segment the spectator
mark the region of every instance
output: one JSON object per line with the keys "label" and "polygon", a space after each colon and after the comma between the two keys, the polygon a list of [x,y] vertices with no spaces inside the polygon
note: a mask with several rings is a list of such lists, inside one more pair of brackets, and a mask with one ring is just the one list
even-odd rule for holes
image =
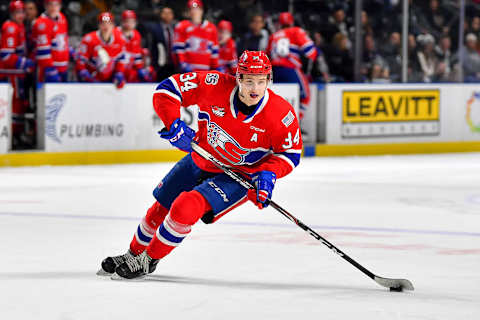
{"label": "spectator", "polygon": [[140,34],[136,29],[137,20],[136,13],[132,10],[125,10],[122,14],[122,19],[121,26],[117,27],[118,31],[123,37],[125,44],[127,61],[128,61],[124,72],[127,82],[149,82],[152,80],[152,76],[144,66],[142,54],[142,39]]}
{"label": "spectator", "polygon": [[76,67],[80,82],[113,82],[119,89],[123,88],[125,81],[124,71],[127,62],[125,52],[125,42],[121,34],[115,27],[113,14],[107,12],[103,12],[98,17],[98,31],[93,31],[85,35],[83,38],[78,51],[78,57]]}
{"label": "spectator", "polygon": [[237,54],[235,42],[232,38],[232,32],[233,28],[231,22],[223,20],[218,23],[219,39],[219,65],[220,71],[234,75],[236,74],[237,62],[238,59]]}
{"label": "spectator", "polygon": [[472,33],[468,33],[466,37],[466,43],[465,48],[463,52],[463,60],[464,82],[480,82],[480,55],[477,50],[477,46],[478,40],[477,36]]}
{"label": "spectator", "polygon": [[451,38],[447,35],[443,35],[439,42],[439,43],[435,48],[435,52],[440,63],[440,68],[444,69],[442,77],[438,81],[456,81],[456,74],[454,65],[457,59],[451,52]]}
{"label": "spectator", "polygon": [[314,82],[330,82],[330,78],[328,65],[326,61],[325,56],[323,51],[324,47],[323,38],[320,32],[315,32],[313,39],[317,52],[317,58],[316,58],[313,66],[311,75]]}
{"label": "spectator", "polygon": [[327,59],[328,66],[331,73],[332,80],[335,82],[349,82],[353,81],[353,60],[350,52],[348,46],[349,41],[346,35],[342,33],[338,32],[333,38],[333,44],[329,46],[325,55]]}
{"label": "spectator", "polygon": [[349,32],[350,28],[346,21],[346,16],[344,6],[340,4],[335,5],[333,13],[328,19],[328,22],[324,33],[327,39],[327,41],[332,42],[334,41],[334,37],[339,33],[345,35],[348,40]]}
{"label": "spectator", "polygon": [[298,83],[300,88],[300,108],[299,117],[302,121],[305,112],[309,105],[310,101],[310,93],[308,81],[302,71],[302,63],[300,59],[302,55],[313,62],[317,56],[317,52],[313,42],[303,29],[299,27],[294,27],[294,20],[292,15],[288,12],[282,12],[279,17],[279,22],[282,28],[270,36],[267,51],[271,59],[274,83]]}
{"label": "spectator", "polygon": [[[249,0],[238,0],[236,1],[227,1],[223,2],[226,8],[223,14],[220,15],[219,20],[226,20],[231,22],[233,26],[235,26],[234,32],[234,36],[238,38],[244,35],[251,29],[248,24],[252,19],[255,15],[258,15],[263,12],[263,7],[262,3],[265,1]],[[266,42],[265,47],[266,49]]]}
{"label": "spectator", "polygon": [[442,77],[445,70],[445,68],[440,65],[437,57],[434,51],[435,40],[432,35],[428,34],[418,36],[419,41],[421,44],[421,49],[417,52],[418,60],[422,74],[422,81],[428,83],[437,81],[438,79]]}
{"label": "spectator", "polygon": [[418,82],[422,81],[422,74],[420,71],[420,67],[417,52],[418,51],[417,44],[415,37],[413,34],[409,34],[408,39],[408,81],[411,82]]}
{"label": "spectator", "polygon": [[373,28],[369,17],[366,11],[363,10],[361,14],[361,21],[364,34],[369,34],[373,35]]}
{"label": "spectator", "polygon": [[68,23],[66,18],[61,11],[62,0],[45,0],[45,12],[41,14],[39,18],[35,20],[32,31],[32,38],[35,45],[35,59],[39,68],[38,72],[40,81],[55,82],[66,82],[69,59],[68,30]]}
{"label": "spectator", "polygon": [[163,7],[160,11],[160,22],[154,22],[147,25],[149,31],[148,46],[150,48],[151,54],[152,64],[156,71],[158,77],[157,80],[162,80],[173,74],[175,70],[175,65],[174,56],[172,51],[174,35],[174,11],[169,7]]}
{"label": "spectator", "polygon": [[391,83],[390,75],[389,73],[389,69],[384,66],[383,64],[376,62],[374,62],[370,70],[369,77],[369,82],[374,83]]}
{"label": "spectator", "polygon": [[[369,17],[366,11],[363,10],[361,13],[362,35],[372,35],[374,34],[372,25]],[[355,27],[356,26],[352,25],[349,30],[349,34],[347,35],[351,35],[353,36],[355,31]]]}
{"label": "spectator", "polygon": [[365,79],[370,73],[371,75],[372,68],[374,64],[381,67],[383,69],[385,68],[385,64],[383,59],[376,48],[375,40],[371,34],[366,34],[364,38],[364,45],[362,67],[362,74]]}
{"label": "spectator", "polygon": [[402,64],[401,47],[401,38],[400,33],[396,32],[392,32],[389,37],[389,41],[383,48],[383,55],[385,62],[388,66],[390,77],[393,82],[401,81]]}
{"label": "spectator", "polygon": [[477,40],[480,36],[480,18],[479,16],[475,16],[472,20],[469,28],[467,33],[473,33],[476,37],[477,35]]}
{"label": "spectator", "polygon": [[424,14],[420,16],[420,24],[429,34],[433,34],[437,38],[441,37],[441,36],[450,32],[450,23],[453,19],[453,18],[449,11],[448,11],[439,5],[439,0],[430,0],[428,8]]}
{"label": "spectator", "polygon": [[176,55],[181,72],[189,72],[197,70],[209,70],[218,68],[218,38],[216,26],[207,20],[203,20],[203,2],[200,0],[189,0],[187,4],[189,11],[190,20],[184,20],[178,23],[175,29],[175,39],[173,49]]}
{"label": "spectator", "polygon": [[249,31],[239,38],[237,45],[237,53],[241,54],[244,50],[257,51],[265,51],[267,47],[269,35],[267,30],[264,29],[265,25],[264,19],[262,15],[257,14],[252,16],[249,25]]}

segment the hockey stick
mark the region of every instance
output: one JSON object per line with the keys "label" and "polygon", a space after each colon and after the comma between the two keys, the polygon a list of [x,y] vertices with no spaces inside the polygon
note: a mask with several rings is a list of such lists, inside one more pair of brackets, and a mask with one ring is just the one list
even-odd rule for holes
{"label": "hockey stick", "polygon": [[[269,200],[270,207],[271,206],[285,217],[293,222],[298,226],[325,245],[336,254],[347,261],[380,285],[391,289],[391,291],[414,290],[412,283],[406,279],[396,279],[380,277],[376,275],[361,265],[328,241],[312,229],[295,217],[272,200]],[[241,185],[247,189],[255,189],[254,185],[227,167],[208,152],[194,142],[192,142],[192,149],[204,158],[210,161],[218,168]]]}

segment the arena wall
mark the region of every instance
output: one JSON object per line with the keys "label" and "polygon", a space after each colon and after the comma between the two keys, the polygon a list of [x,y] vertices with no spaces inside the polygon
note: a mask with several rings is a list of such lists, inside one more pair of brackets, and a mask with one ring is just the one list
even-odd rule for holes
{"label": "arena wall", "polygon": [[[467,84],[397,84],[383,85],[361,84],[341,84],[315,85],[310,86],[312,94],[311,106],[302,123],[305,135],[305,146],[304,155],[331,156],[454,152],[465,152],[480,151],[480,86]],[[64,84],[47,84],[39,93],[40,100],[37,117],[38,135],[40,150],[33,152],[10,152],[10,125],[9,86],[5,84],[0,85],[0,165],[97,164],[141,162],[174,161],[181,158],[183,154],[158,137],[157,132],[164,126],[151,107],[152,92],[155,86],[148,84],[129,84],[122,91],[109,84]],[[275,84],[272,89],[290,101],[297,111],[299,106],[298,85],[283,85]],[[182,117],[191,127],[196,128],[196,105],[182,108]]]}

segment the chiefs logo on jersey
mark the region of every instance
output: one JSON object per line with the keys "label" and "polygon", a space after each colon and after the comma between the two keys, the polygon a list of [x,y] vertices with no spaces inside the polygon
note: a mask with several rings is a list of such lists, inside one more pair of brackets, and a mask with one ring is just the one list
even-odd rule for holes
{"label": "chiefs logo on jersey", "polygon": [[208,122],[207,137],[208,142],[222,157],[226,159],[231,163],[235,165],[240,165],[244,163],[246,155],[249,153],[249,150],[243,148],[226,132],[219,126],[213,122]]}

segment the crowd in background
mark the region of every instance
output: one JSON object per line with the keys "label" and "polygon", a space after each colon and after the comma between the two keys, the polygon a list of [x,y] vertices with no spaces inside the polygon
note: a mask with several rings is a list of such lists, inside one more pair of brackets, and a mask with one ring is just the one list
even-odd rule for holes
{"label": "crowd in background", "polygon": [[[245,50],[263,50],[272,57],[271,41],[277,31],[295,25],[305,31],[304,43],[289,46],[295,57],[292,66],[305,73],[300,80],[301,105],[308,104],[308,93],[302,89],[303,78],[313,82],[359,82],[388,83],[401,81],[402,65],[401,47],[402,17],[402,0],[364,0],[361,15],[361,35],[362,47],[359,79],[354,77],[355,0],[322,1],[318,0],[276,1],[241,0],[228,2],[213,0],[27,0],[22,3],[24,14],[23,22],[26,45],[25,51],[21,44],[9,45],[5,40],[8,32],[19,33],[15,24],[9,24],[16,7],[9,1],[0,2],[0,21],[3,25],[2,32],[3,42],[0,51],[0,80],[9,78],[14,86],[13,112],[15,129],[15,117],[21,118],[26,108],[34,109],[35,92],[25,93],[23,88],[36,88],[36,82],[80,81],[87,82],[112,81],[119,89],[127,82],[158,82],[176,72],[186,72],[194,70],[193,66],[215,69],[235,74],[235,58]],[[408,52],[408,82],[480,82],[480,0],[468,0],[463,34],[464,51],[458,53],[460,10],[458,0],[435,0],[415,1],[409,0]],[[199,26],[204,19],[211,21],[204,32],[215,34],[215,39],[208,39],[210,55],[216,56],[216,62],[202,66],[201,57],[200,64],[185,63],[184,54],[196,43],[180,39],[179,33],[186,33],[191,26]],[[126,50],[106,49],[107,52],[93,52],[112,35]],[[60,6],[64,22],[59,18],[52,24],[42,11],[54,10],[52,2]],[[5,73],[7,68],[21,70],[26,74],[34,74],[25,78]],[[42,44],[46,34],[45,27],[55,29],[56,36]],[[282,22],[282,13],[293,9],[294,15],[286,18],[288,23]],[[195,6],[201,6],[201,15],[194,17]],[[12,58],[17,52],[26,57],[20,59]],[[62,22],[65,27],[65,35],[61,35]],[[195,22],[180,26],[181,21]],[[274,82],[280,73],[274,73]],[[110,67],[108,61],[117,63]],[[59,45],[65,46],[60,53]]]}
{"label": "crowd in background", "polygon": [[[415,82],[457,81],[459,69],[457,48],[458,44],[459,0],[427,0],[423,1],[410,1],[409,38],[409,60],[408,81]],[[78,46],[83,35],[97,28],[97,15],[104,11],[111,11],[119,25],[121,14],[125,9],[134,10],[139,18],[137,28],[143,38],[142,45],[150,50],[158,80],[173,72],[175,68],[164,50],[158,51],[160,42],[166,42],[163,36],[159,37],[159,32],[165,28],[173,30],[176,23],[186,17],[186,1],[162,0],[63,0],[63,10],[69,23],[70,44],[74,49]],[[294,0],[295,23],[307,30],[314,41],[319,54],[314,66],[309,71],[311,81],[353,82],[354,16],[355,0],[322,1]],[[398,82],[401,77],[401,50],[402,0],[364,0],[362,13],[363,57],[361,82]],[[267,1],[243,0],[228,2],[217,0],[205,0],[205,18],[215,23],[223,19],[233,23],[233,36],[239,54],[245,49],[266,49],[268,36],[277,30],[276,20],[279,12],[289,10],[288,1]],[[480,6],[476,0],[467,1],[465,25],[464,81],[480,81],[479,39],[480,35]],[[27,24],[43,11],[42,1],[27,1],[27,5],[38,9],[27,9]],[[8,2],[0,6],[0,22],[8,19]],[[163,43],[164,49],[172,49],[168,43]]]}

